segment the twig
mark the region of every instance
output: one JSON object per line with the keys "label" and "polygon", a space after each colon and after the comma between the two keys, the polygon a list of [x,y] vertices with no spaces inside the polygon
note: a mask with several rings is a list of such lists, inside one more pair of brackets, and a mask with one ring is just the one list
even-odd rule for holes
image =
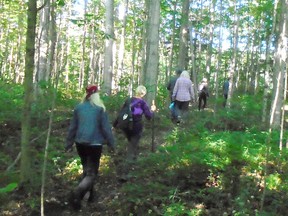
{"label": "twig", "polygon": [[10,171],[17,163],[20,159],[21,157],[21,152],[19,152],[16,158],[12,164],[6,169],[6,172]]}
{"label": "twig", "polygon": [[[6,170],[7,173],[9,171],[17,164],[21,157],[21,152],[19,152],[16,158],[13,163],[9,166],[8,167]],[[35,142],[37,140],[43,135],[45,134],[47,130],[46,130],[43,132],[37,137],[31,140],[31,143]]]}

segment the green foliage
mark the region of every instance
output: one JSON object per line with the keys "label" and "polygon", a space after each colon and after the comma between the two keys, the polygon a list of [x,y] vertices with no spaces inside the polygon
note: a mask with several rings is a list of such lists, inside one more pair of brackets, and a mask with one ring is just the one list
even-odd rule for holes
{"label": "green foliage", "polygon": [[23,104],[23,100],[24,92],[23,87],[24,86],[15,84],[11,85],[11,83],[7,82],[0,81],[0,92],[1,96],[0,101],[0,111],[1,109],[0,116],[0,123],[6,120],[20,122],[21,120],[21,113]]}
{"label": "green foliage", "polygon": [[[238,100],[239,104],[235,107],[238,111],[233,114],[226,112],[220,118],[213,119],[213,115],[206,112],[206,116],[199,113],[193,115],[195,125],[186,129],[176,127],[168,133],[164,144],[159,148],[157,153],[138,160],[137,167],[131,174],[137,179],[123,187],[124,196],[119,204],[128,208],[122,210],[139,214],[145,210],[147,200],[161,210],[163,215],[203,215],[206,208],[214,207],[226,214],[229,207],[233,210],[233,215],[254,214],[262,195],[261,191],[262,179],[266,158],[267,145],[266,141],[268,134],[259,130],[254,124],[250,128],[251,122],[238,116],[245,113],[253,119],[258,119],[260,114],[252,111],[261,109],[251,97],[245,96]],[[285,150],[280,158],[278,146],[273,144],[268,159],[270,173],[267,177],[267,187],[270,191],[267,201],[276,195],[273,191],[286,190],[286,174],[277,172],[276,162],[287,169]],[[245,127],[240,130],[237,126],[235,131],[210,131],[211,120],[216,122],[225,117],[233,122],[237,120],[245,123]],[[277,143],[279,135],[277,132],[272,134],[271,139],[272,143]],[[269,207],[265,212],[273,212]],[[138,209],[132,209],[136,204]],[[273,205],[278,205],[274,201]],[[284,199],[288,198],[285,194]],[[197,122],[198,118],[202,120]],[[281,207],[280,211],[284,211]]]}
{"label": "green foliage", "polygon": [[18,184],[16,183],[11,183],[9,184],[5,187],[4,188],[0,188],[0,195],[3,194],[13,191],[14,189],[18,187]]}

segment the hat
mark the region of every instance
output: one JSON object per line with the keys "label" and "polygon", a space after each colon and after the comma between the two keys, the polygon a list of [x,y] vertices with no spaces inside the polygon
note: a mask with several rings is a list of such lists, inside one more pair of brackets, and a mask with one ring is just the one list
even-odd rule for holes
{"label": "hat", "polygon": [[98,87],[95,85],[88,85],[86,88],[86,92],[87,96],[86,94],[86,98],[87,100],[90,96],[98,91]]}

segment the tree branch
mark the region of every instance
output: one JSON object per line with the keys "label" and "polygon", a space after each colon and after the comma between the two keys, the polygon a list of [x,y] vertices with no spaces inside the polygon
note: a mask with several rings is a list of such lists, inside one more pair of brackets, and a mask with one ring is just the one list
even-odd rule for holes
{"label": "tree branch", "polygon": [[43,5],[38,8],[37,7],[37,11],[40,11],[41,10],[47,5],[48,1],[49,0],[45,0],[43,4]]}

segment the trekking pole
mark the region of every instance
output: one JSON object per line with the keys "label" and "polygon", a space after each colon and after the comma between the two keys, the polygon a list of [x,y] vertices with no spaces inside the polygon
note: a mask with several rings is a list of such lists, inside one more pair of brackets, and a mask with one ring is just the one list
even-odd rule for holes
{"label": "trekking pole", "polygon": [[[151,139],[152,137],[151,146],[151,151],[154,152],[155,152],[155,141],[154,143],[155,136],[155,132],[154,128],[155,122],[155,110],[152,117],[152,128],[150,129],[152,129],[151,133],[152,131],[152,135]],[[155,108],[155,102],[156,101],[152,100],[152,107],[154,106]]]}

